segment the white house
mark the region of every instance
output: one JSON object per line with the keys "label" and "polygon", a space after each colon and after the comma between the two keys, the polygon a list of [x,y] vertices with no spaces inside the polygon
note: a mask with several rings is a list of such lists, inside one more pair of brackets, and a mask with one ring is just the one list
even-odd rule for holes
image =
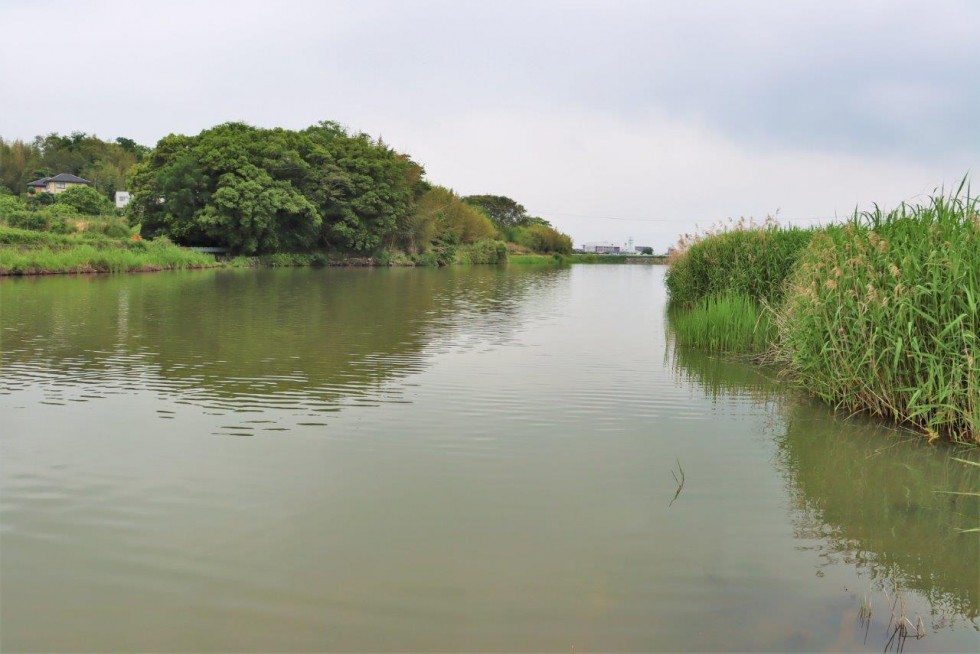
{"label": "white house", "polygon": [[115,204],[116,208],[122,209],[130,202],[131,196],[128,191],[115,191]]}

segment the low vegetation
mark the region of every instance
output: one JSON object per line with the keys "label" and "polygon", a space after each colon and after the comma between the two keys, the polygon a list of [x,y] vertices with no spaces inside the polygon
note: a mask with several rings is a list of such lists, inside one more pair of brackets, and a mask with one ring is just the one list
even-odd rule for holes
{"label": "low vegetation", "polygon": [[774,325],[769,312],[762,310],[754,299],[742,293],[728,292],[723,294],[705,296],[688,308],[675,308],[670,324],[672,333],[678,344],[713,352],[748,353],[760,353],[766,350],[774,337]]}
{"label": "low vegetation", "polygon": [[69,236],[9,228],[0,228],[0,275],[106,272],[137,272],[212,267],[218,265],[213,256],[202,254],[177,246],[163,238],[150,241],[113,239],[93,232]]}
{"label": "low vegetation", "polygon": [[[771,223],[759,226],[745,224],[683,242],[670,263],[667,279],[671,300],[670,321],[677,342],[706,349],[745,352],[767,350],[770,360],[777,361],[803,386],[836,407],[851,412],[864,412],[922,430],[928,437],[980,443],[980,374],[978,338],[980,331],[980,215],[977,198],[971,197],[964,182],[955,193],[937,195],[924,204],[855,214],[848,223],[817,230],[781,229]],[[748,329],[754,315],[756,328]]]}

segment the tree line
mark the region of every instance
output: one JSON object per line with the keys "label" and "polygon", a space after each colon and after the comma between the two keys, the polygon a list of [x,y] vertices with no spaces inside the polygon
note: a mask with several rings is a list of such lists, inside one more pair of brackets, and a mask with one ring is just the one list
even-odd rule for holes
{"label": "tree line", "polygon": [[322,122],[301,130],[268,129],[235,122],[219,125],[192,136],[172,134],[163,138],[151,149],[122,137],[110,143],[83,133],[38,137],[32,143],[0,141],[0,182],[14,193],[23,193],[29,181],[67,171],[93,181],[95,188],[109,198],[117,190],[129,189],[133,198],[126,212],[131,225],[140,224],[144,237],[165,236],[180,244],[224,247],[241,254],[309,251],[327,249],[370,254],[383,249],[398,249],[414,256],[487,240],[507,240],[540,252],[569,252],[572,240],[540,218],[529,216],[523,206],[504,196],[482,195],[463,197],[426,180],[424,168],[408,156],[363,133],[351,133],[334,122]]}
{"label": "tree line", "polygon": [[138,144],[132,139],[121,137],[109,142],[83,132],[75,132],[65,137],[55,133],[37,137],[32,141],[0,139],[0,185],[14,194],[24,193],[29,182],[63,173],[70,173],[93,182],[93,186],[107,197],[112,198],[117,190],[125,190],[129,170],[149,152],[150,148]]}

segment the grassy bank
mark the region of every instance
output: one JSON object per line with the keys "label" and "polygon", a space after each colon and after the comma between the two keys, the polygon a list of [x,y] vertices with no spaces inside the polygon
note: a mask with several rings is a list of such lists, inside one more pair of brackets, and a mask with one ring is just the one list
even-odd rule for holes
{"label": "grassy bank", "polygon": [[135,272],[212,267],[219,265],[212,256],[198,253],[176,246],[164,239],[151,241],[112,238],[94,232],[79,234],[57,234],[5,227],[0,227],[0,275],[18,275],[101,272]]}
{"label": "grassy bank", "polygon": [[[848,223],[817,230],[783,230],[773,225],[747,226],[699,238],[674,257],[666,279],[671,300],[670,320],[677,343],[728,351],[767,351],[797,382],[836,408],[849,412],[863,412],[920,430],[929,437],[980,443],[980,374],[978,336],[980,329],[980,220],[977,200],[961,189],[955,194],[935,197],[925,204],[857,214]],[[758,329],[748,329],[755,309]],[[761,327],[768,320],[776,326]]]}
{"label": "grassy bank", "polygon": [[444,246],[440,249],[412,255],[396,250],[383,249],[371,256],[326,251],[270,254],[217,259],[212,255],[175,245],[165,238],[144,240],[126,233],[124,238],[107,236],[104,230],[94,229],[64,233],[0,226],[0,275],[24,275],[117,272],[140,272],[196,268],[233,267],[287,267],[362,266],[366,267],[471,265],[507,263],[507,247],[502,241],[486,240],[469,244]]}

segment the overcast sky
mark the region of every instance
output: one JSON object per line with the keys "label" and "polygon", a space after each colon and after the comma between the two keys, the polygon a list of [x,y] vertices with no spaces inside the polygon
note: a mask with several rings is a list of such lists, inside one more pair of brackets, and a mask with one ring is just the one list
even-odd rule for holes
{"label": "overcast sky", "polygon": [[980,187],[980,1],[716,2],[502,2],[316,2],[262,1],[153,3],[100,1],[0,0],[0,137],[28,139],[51,132],[85,131],[109,139],[124,135],[151,146],[168,133],[195,134],[218,123],[239,120],[266,127],[300,128],[327,119],[383,139],[425,166],[429,180],[465,194],[488,193],[510,196],[572,236],[576,242],[628,239],[663,250],[681,233],[731,217],[778,214],[782,223],[808,224],[878,203],[891,206],[955,183],[969,170]]}

